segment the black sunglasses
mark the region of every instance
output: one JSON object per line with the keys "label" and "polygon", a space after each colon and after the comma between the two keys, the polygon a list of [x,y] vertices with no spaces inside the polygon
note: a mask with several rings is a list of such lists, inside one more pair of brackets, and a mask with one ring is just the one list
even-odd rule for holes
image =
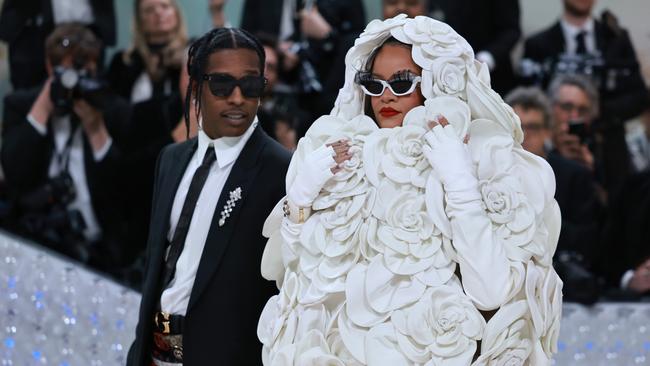
{"label": "black sunglasses", "polygon": [[204,74],[203,80],[207,81],[210,90],[213,95],[219,97],[226,97],[231,95],[235,87],[239,87],[244,97],[251,98],[258,98],[262,96],[265,86],[267,83],[267,79],[262,76],[245,76],[239,79],[236,79],[230,75],[222,74]]}

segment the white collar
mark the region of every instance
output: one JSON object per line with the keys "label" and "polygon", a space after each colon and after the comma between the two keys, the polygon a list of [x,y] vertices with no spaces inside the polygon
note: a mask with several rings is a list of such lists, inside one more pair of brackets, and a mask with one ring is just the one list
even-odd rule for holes
{"label": "white collar", "polygon": [[209,146],[213,146],[216,154],[216,161],[220,169],[223,168],[233,163],[237,158],[243,149],[246,143],[254,131],[258,123],[257,117],[255,117],[254,121],[248,129],[241,136],[227,137],[222,137],[215,139],[211,139],[201,128],[198,133],[198,153],[196,157],[199,166],[202,162],[205,154]]}
{"label": "white collar", "polygon": [[574,39],[577,34],[584,31],[588,34],[593,34],[595,25],[595,20],[591,17],[580,27],[574,25],[570,23],[562,16],[560,23],[566,37]]}

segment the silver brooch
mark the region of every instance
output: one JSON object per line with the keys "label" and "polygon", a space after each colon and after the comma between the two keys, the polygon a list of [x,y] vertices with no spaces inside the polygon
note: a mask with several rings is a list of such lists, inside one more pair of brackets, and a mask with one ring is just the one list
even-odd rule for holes
{"label": "silver brooch", "polygon": [[218,222],[220,227],[224,225],[227,218],[230,217],[230,214],[235,206],[236,201],[240,200],[242,196],[241,195],[242,192],[241,187],[237,187],[237,188],[229,193],[229,199],[221,212],[219,222]]}

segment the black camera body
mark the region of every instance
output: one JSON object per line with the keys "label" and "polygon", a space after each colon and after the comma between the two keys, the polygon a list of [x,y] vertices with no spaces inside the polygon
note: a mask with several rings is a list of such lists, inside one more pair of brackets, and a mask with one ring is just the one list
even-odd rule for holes
{"label": "black camera body", "polygon": [[63,114],[72,112],[72,105],[74,100],[81,99],[86,101],[95,108],[102,109],[108,85],[104,80],[94,77],[89,71],[82,69],[69,68],[61,66],[54,67],[54,73],[50,91],[50,97],[58,113]]}

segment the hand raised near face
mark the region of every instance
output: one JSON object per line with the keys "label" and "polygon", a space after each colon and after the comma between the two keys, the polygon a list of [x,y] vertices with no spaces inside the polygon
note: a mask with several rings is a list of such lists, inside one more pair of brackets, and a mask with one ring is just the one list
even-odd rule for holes
{"label": "hand raised near face", "polygon": [[423,136],[427,144],[423,146],[423,152],[427,159],[447,190],[461,190],[465,189],[470,185],[475,185],[476,179],[473,174],[470,155],[466,144],[469,139],[469,135],[461,139],[453,126],[447,120],[444,116],[438,115],[435,120],[429,123],[431,130]]}
{"label": "hand raised near face", "polygon": [[351,158],[349,151],[349,143],[345,140],[340,140],[333,143],[326,144],[306,155],[305,159],[298,172],[294,181],[286,194],[292,203],[301,207],[309,207],[313,202],[329,179],[341,170],[340,164]]}
{"label": "hand raised near face", "polygon": [[350,146],[347,140],[340,140],[333,143],[326,144],[327,147],[332,147],[335,153],[334,157],[334,161],[335,161],[337,165],[331,169],[332,173],[335,174],[341,170],[341,164],[345,161],[349,160],[352,156],[349,151]]}

